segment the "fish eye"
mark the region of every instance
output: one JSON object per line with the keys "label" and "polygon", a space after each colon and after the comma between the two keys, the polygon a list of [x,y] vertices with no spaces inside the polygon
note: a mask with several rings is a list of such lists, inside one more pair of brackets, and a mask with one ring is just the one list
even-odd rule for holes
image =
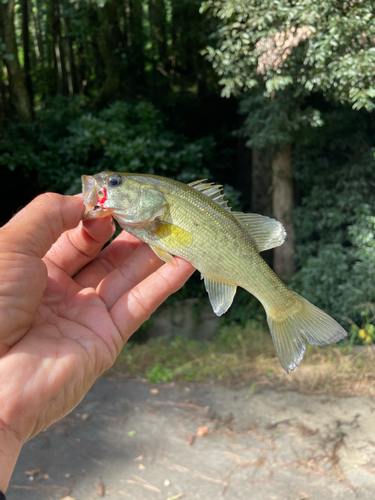
{"label": "fish eye", "polygon": [[116,174],[115,174],[108,177],[107,182],[109,186],[114,187],[118,186],[123,183],[121,182],[123,181],[122,177]]}

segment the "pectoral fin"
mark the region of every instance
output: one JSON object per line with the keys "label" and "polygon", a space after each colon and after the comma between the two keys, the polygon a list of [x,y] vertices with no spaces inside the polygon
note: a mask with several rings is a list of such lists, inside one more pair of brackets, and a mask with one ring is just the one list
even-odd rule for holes
{"label": "pectoral fin", "polygon": [[259,252],[280,246],[284,241],[287,233],[281,223],[269,217],[256,214],[247,214],[239,212],[231,212],[237,219],[249,232]]}
{"label": "pectoral fin", "polygon": [[220,316],[226,312],[232,304],[236,291],[236,286],[229,285],[216,281],[212,280],[208,277],[202,276],[204,278],[205,286],[209,296],[210,302],[216,315]]}
{"label": "pectoral fin", "polygon": [[177,262],[173,256],[167,252],[155,246],[150,244],[150,247],[159,258],[172,266],[176,268],[178,267]]}
{"label": "pectoral fin", "polygon": [[[177,254],[182,250],[190,246],[193,242],[193,238],[191,234],[185,230],[168,222],[158,220],[153,221],[155,225],[152,231],[163,243],[163,246],[172,252]],[[150,246],[157,256],[169,264],[176,268],[178,267],[177,262],[172,254],[154,245],[150,245]]]}

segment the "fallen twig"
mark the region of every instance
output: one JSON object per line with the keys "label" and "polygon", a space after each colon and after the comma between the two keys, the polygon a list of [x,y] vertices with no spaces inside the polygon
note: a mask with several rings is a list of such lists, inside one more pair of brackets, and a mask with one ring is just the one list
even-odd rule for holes
{"label": "fallen twig", "polygon": [[166,458],[164,458],[164,461],[169,468],[176,470],[180,472],[189,473],[198,478],[211,482],[222,485],[227,486],[228,482],[217,479],[202,474],[187,468],[179,465],[172,462]]}

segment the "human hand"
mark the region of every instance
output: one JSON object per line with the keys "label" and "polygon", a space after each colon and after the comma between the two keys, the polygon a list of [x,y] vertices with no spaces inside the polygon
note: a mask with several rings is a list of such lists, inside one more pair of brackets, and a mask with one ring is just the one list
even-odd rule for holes
{"label": "human hand", "polygon": [[169,295],[181,287],[194,270],[188,262],[177,258],[178,269],[162,264],[151,249],[125,231],[101,252],[102,247],[114,232],[113,218],[108,218],[79,222],[85,208],[81,199],[53,194],[44,194],[33,201],[0,230],[0,491],[5,491],[23,443],[72,410],[81,400],[99,375],[111,366],[129,337]]}

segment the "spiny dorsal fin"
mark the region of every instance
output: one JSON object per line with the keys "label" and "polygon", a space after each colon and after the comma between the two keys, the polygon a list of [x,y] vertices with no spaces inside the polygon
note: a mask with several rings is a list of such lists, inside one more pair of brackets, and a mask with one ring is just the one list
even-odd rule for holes
{"label": "spiny dorsal fin", "polygon": [[187,184],[190,185],[188,186],[194,187],[198,185],[199,184],[201,184],[207,180],[208,179],[201,179],[203,180],[199,180],[193,181]]}
{"label": "spiny dorsal fin", "polygon": [[271,218],[257,214],[245,214],[241,212],[231,212],[243,226],[248,230],[259,252],[274,248],[281,245],[284,241],[287,233],[281,223]]}
{"label": "spiny dorsal fin", "polygon": [[208,179],[204,179],[189,183],[188,185],[201,192],[210,198],[217,203],[222,207],[230,211],[230,209],[227,205],[227,201],[223,200],[224,194],[222,191],[222,185],[215,185],[213,182],[209,183],[203,183]]}

